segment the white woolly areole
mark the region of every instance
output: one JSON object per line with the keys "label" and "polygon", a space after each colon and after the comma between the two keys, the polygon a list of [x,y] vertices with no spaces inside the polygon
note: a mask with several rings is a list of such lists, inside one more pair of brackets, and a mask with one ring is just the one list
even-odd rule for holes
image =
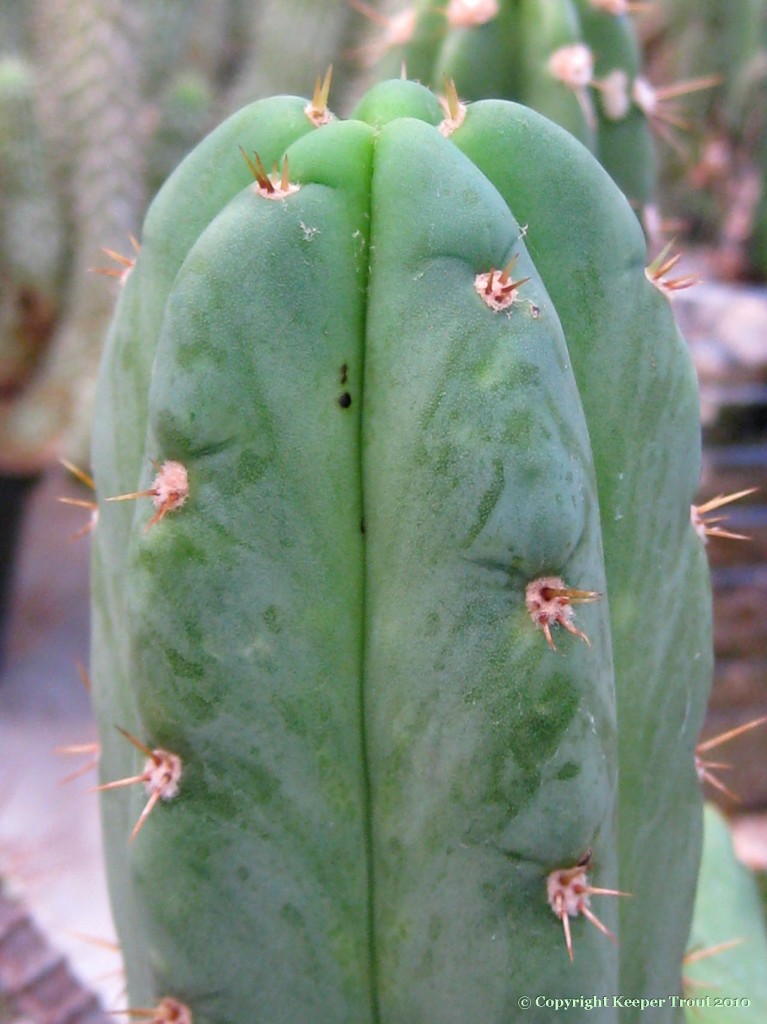
{"label": "white woolly areole", "polygon": [[117,278],[118,284],[120,288],[124,287],[133,270],[135,265],[135,261],[131,261],[129,265],[126,265],[124,269],[119,274]]}
{"label": "white woolly areole", "polygon": [[617,16],[628,14],[630,9],[629,0],[590,0],[591,6],[599,11],[603,11],[612,15]]}
{"label": "white woolly areole", "polygon": [[451,115],[449,109],[443,100],[443,108],[446,112],[446,116],[438,127],[438,131],[443,137],[448,138],[463,124],[466,116],[467,108],[465,104],[460,103],[455,118]]}
{"label": "white woolly areole", "polygon": [[151,486],[153,502],[156,508],[165,511],[173,511],[183,506],[188,497],[189,491],[188,474],[186,469],[179,461],[166,461],[161,467]]}
{"label": "white woolly areole", "polygon": [[171,800],[178,794],[180,780],[182,772],[181,760],[177,755],[161,749],[155,749],[145,763],[143,776],[146,792],[151,795],[157,794],[161,800]]}
{"label": "white woolly areole", "polygon": [[511,307],[516,300],[519,291],[518,287],[509,287],[511,283],[508,278],[504,280],[501,271],[491,270],[490,272],[478,274],[475,278],[475,289],[485,303],[492,309],[496,311],[502,311]]}
{"label": "white woolly areole", "polygon": [[696,505],[691,505],[691,523],[697,534],[704,544],[708,544],[708,537],[706,529],[706,523],[703,516],[700,513]]}
{"label": "white woolly areole", "polygon": [[578,43],[558,48],[552,53],[548,61],[548,69],[552,75],[573,90],[585,89],[593,81],[594,67],[594,60],[592,52],[585,44]]}
{"label": "white woolly areole", "polygon": [[[335,115],[326,107],[322,109],[316,108],[311,100],[304,108],[304,112],[308,120],[316,127],[321,127],[330,123],[336,119]],[[285,194],[298,191],[299,185],[290,185],[288,190]]]}
{"label": "white woolly areole", "polygon": [[154,1015],[148,1024],[193,1024],[192,1014],[188,1007],[176,1000],[170,997],[165,997],[160,1002],[154,1011]]}
{"label": "white woolly areole", "polygon": [[656,112],[658,103],[656,91],[648,80],[638,75],[634,81],[632,88],[632,98],[638,107],[644,112],[646,116],[650,117]]}
{"label": "white woolly areole", "polygon": [[599,91],[601,104],[605,114],[610,120],[619,121],[626,117],[631,107],[631,97],[629,89],[629,75],[625,70],[616,68],[599,81]]}
{"label": "white woolly areole", "polygon": [[529,583],[526,589],[526,607],[534,622],[541,626],[545,625],[570,623],[574,615],[574,610],[568,599],[559,595],[553,596],[547,596],[547,592],[567,589],[562,579],[558,577],[543,577]]}
{"label": "white woolly areole", "polygon": [[484,24],[495,18],[499,12],[499,0],[450,0],[445,11],[446,18],[451,27],[463,27],[468,28]]}
{"label": "white woolly areole", "polygon": [[569,869],[558,869],[550,873],[547,878],[547,894],[550,907],[559,918],[564,913],[571,917],[576,917],[581,913],[584,907],[588,909],[590,905],[588,890],[589,882],[586,866],[577,866]]}
{"label": "white woolly areole", "polygon": [[417,24],[417,11],[413,8],[408,8],[393,15],[388,22],[385,34],[385,47],[393,47],[402,46],[408,43],[414,34]]}
{"label": "white woolly areole", "polygon": [[289,182],[284,188],[277,176],[270,178],[271,186],[272,187],[268,188],[258,182],[253,185],[253,189],[260,195],[265,198],[272,200],[281,200],[299,191],[301,185]]}

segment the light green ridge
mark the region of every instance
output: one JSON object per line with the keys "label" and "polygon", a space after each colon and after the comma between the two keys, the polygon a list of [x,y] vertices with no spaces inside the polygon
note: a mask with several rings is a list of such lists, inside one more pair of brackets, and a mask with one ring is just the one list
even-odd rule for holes
{"label": "light green ridge", "polygon": [[[578,973],[572,973],[561,928],[545,901],[545,875],[558,864],[573,864],[593,845],[600,873],[613,874],[614,714],[606,602],[581,612],[593,646],[564,635],[552,653],[524,609],[525,584],[542,575],[560,575],[574,584],[602,591],[601,548],[589,446],[557,316],[521,243],[519,227],[489,182],[448,142],[420,122],[401,120],[384,127],[378,139],[373,187],[373,249],[368,321],[364,423],[368,599],[367,685],[377,899],[376,929],[382,1020],[396,1022],[508,1021],[529,986],[539,994],[584,993],[615,970],[615,949],[594,930],[573,923],[580,945]],[[513,251],[519,254],[519,275],[532,275],[527,299],[509,313],[491,311],[474,290],[475,274],[506,263]]]}
{"label": "light green ridge", "polygon": [[[142,234],[142,251],[122,290],[103,355],[94,414],[93,462],[100,498],[136,490],[141,473],[148,471],[145,442],[149,382],[167,294],[185,257],[212,215],[253,178],[237,150],[238,145],[258,151],[269,168],[292,140],[313,129],[302,113],[306,100],[280,97],[256,103],[233,115],[201,143],[179,167],[150,207]],[[116,724],[138,735],[142,728],[132,688],[135,674],[130,655],[125,586],[128,546],[135,510],[128,502],[109,506],[94,536],[92,576],[93,593],[92,628],[91,672],[94,682],[94,706],[108,738],[102,745],[101,773],[103,781],[129,776],[137,770],[136,752],[115,731]],[[111,794],[101,805],[104,837],[115,836],[106,859],[113,906],[131,991],[143,993],[152,991],[150,966],[143,950],[126,840],[136,820],[139,797],[125,791]]]}
{"label": "light green ridge", "polygon": [[[471,106],[465,124],[452,137],[514,206],[518,219],[527,225],[526,242],[561,319],[588,422],[598,481],[616,675],[620,761],[620,887],[634,896],[621,902],[622,993],[653,998],[679,989],[678,965],[685,948],[700,849],[701,801],[693,767],[693,751],[702,723],[712,671],[710,596],[705,552],[690,523],[690,508],[698,485],[700,456],[697,386],[689,355],[675,328],[667,299],[645,279],[642,268],[647,257],[641,231],[626,201],[607,175],[571,137],[533,112],[510,104],[489,101]],[[642,1022],[671,1019],[662,1010],[644,1012]]]}

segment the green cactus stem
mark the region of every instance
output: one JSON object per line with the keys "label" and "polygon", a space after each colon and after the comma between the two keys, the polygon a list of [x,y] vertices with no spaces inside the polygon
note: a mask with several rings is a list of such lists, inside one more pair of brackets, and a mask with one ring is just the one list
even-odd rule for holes
{"label": "green cactus stem", "polygon": [[[258,101],[225,121],[177,169],[149,210],[136,263],[121,293],[102,364],[92,456],[101,516],[94,532],[92,676],[102,739],[102,806],[111,892],[134,1007],[178,1000],[198,1023],[322,1021],[326,1024],[504,1024],[518,1017],[520,1000],[617,992],[638,998],[679,989],[700,849],[701,805],[693,759],[711,674],[709,584],[704,548],[689,516],[699,477],[700,446],[695,378],[664,292],[648,277],[642,232],[621,191],[573,136],[532,111],[502,100],[461,105],[402,79],[371,89],[348,122],[336,120],[320,103],[287,96]],[[549,1021],[551,1010],[536,1004],[528,1019]],[[674,1021],[665,1009],[642,1020]]]}

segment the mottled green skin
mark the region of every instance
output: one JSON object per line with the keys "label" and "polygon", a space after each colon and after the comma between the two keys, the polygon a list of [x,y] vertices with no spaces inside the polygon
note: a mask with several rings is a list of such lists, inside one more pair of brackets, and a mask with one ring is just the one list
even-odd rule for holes
{"label": "mottled green skin", "polygon": [[[700,805],[693,765],[694,746],[701,727],[712,671],[710,595],[705,551],[690,526],[689,512],[698,484],[700,457],[697,390],[694,372],[666,299],[640,273],[646,258],[644,240],[624,198],[595,169],[587,153],[560,130],[528,111],[491,101],[471,106],[466,124],[453,137],[515,207],[517,218],[530,226],[525,240],[561,318],[587,418],[598,480],[616,675],[620,761],[620,887],[635,895],[621,902],[621,993],[651,998],[679,986],[679,964],[685,947],[700,847]],[[645,1010],[641,1020],[665,1020],[664,1011]]]}
{"label": "mottled green skin", "polygon": [[[644,278],[641,235],[624,199],[584,149],[538,115],[506,103],[477,104],[450,140],[436,131],[442,109],[427,89],[391,81],[370,92],[351,121],[313,129],[302,116],[303,101],[287,98],[258,102],[221,126],[175,172],[147,216],[141,254],[120,300],[103,365],[93,457],[99,498],[148,486],[154,460],[179,459],[190,471],[190,501],[146,532],[150,502],[103,504],[94,549],[93,691],[102,728],[104,780],[135,774],[143,760],[113,726],[183,758],[180,795],[157,806],[132,845],[126,840],[147,796],[137,788],[103,794],[104,825],[111,887],[134,1006],[171,994],[193,1007],[195,1024],[326,1022],[330,1024],[506,1024],[517,1017],[519,997],[675,990],[692,899],[700,812],[691,759],[708,685],[708,588],[700,545],[688,521],[699,456],[694,381],[664,300]],[[547,872],[573,864],[591,847],[594,884],[634,891],[619,922],[618,901],[595,896],[595,911],[621,937],[620,951],[581,918],[572,921],[575,967],[544,895]],[[526,584],[542,574],[606,595],[576,614],[592,645],[556,628],[553,652],[523,607]],[[276,202],[255,193],[237,144],[271,164],[286,150],[298,193]],[[530,277],[509,312],[491,311],[473,288],[475,274],[504,266],[514,253],[516,276]],[[524,1018],[543,1024],[553,1011],[535,1006]],[[660,855],[649,857],[646,837],[657,828]]]}

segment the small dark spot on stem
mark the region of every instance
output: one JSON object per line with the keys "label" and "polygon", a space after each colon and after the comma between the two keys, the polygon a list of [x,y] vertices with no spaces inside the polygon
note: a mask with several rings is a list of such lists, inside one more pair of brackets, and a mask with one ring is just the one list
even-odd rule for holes
{"label": "small dark spot on stem", "polygon": [[338,400],[338,404],[344,409],[349,408],[352,403],[352,399],[350,394],[348,392],[344,392],[339,396]]}
{"label": "small dark spot on stem", "polygon": [[340,368],[339,374],[340,382],[342,385],[346,383],[348,378],[348,367],[345,362]]}

